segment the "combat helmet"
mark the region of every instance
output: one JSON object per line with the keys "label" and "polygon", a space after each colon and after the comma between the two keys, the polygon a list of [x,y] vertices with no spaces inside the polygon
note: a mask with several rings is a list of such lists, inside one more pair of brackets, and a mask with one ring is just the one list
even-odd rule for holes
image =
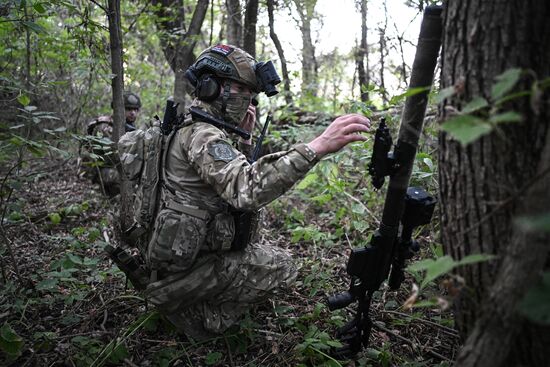
{"label": "combat helmet", "polygon": [[124,92],[123,97],[124,103],[124,107],[127,109],[131,109],[129,108],[136,109],[140,109],[142,105],[140,99],[138,95],[132,92]]}
{"label": "combat helmet", "polygon": [[206,101],[211,101],[215,99],[219,96],[220,86],[219,79],[226,79],[233,80],[248,86],[255,93],[265,92],[268,96],[272,96],[278,93],[274,86],[281,81],[271,61],[265,62],[258,62],[247,52],[237,47],[229,45],[219,44],[208,48],[201,53],[194,64],[189,67],[185,74],[189,81],[195,88],[195,95],[200,99]]}

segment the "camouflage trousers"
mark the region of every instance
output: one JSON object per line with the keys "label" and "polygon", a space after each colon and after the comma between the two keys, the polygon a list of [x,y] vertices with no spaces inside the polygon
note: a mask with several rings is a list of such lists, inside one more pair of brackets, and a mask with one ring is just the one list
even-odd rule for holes
{"label": "camouflage trousers", "polygon": [[99,167],[91,166],[90,162],[83,159],[82,168],[84,172],[84,176],[89,179],[96,184],[103,185],[106,194],[111,197],[116,196],[120,191],[120,177],[118,172],[116,168],[112,167]]}
{"label": "camouflage trousers", "polygon": [[99,184],[103,184],[104,189],[106,194],[111,197],[117,195],[120,191],[120,177],[118,172],[116,168],[108,167],[103,167],[99,169],[99,174],[96,174],[93,180],[94,182]]}
{"label": "camouflage trousers", "polygon": [[178,329],[194,339],[201,340],[223,332],[231,326],[237,323],[246,310],[253,304],[266,299],[282,287],[288,287],[296,278],[297,270],[289,254],[282,249],[266,245],[252,244],[242,251],[211,253],[198,258],[191,270],[182,274],[175,274],[149,285],[145,292],[149,299]]}

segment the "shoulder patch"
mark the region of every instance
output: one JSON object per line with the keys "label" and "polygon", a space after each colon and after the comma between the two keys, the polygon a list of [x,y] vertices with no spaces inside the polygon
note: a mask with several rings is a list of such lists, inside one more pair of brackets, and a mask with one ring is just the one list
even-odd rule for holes
{"label": "shoulder patch", "polygon": [[216,142],[209,144],[208,147],[209,154],[213,157],[215,161],[223,161],[227,163],[231,161],[237,157],[237,153],[234,150],[230,144],[224,141],[216,141]]}
{"label": "shoulder patch", "polygon": [[227,45],[219,44],[215,46],[209,51],[211,51],[217,53],[218,53],[224,56],[228,56],[230,54],[234,51],[234,48]]}

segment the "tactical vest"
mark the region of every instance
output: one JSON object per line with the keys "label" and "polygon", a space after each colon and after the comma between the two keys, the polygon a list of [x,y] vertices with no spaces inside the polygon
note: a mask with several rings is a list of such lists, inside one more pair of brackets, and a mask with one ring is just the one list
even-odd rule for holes
{"label": "tactical vest", "polygon": [[[168,152],[175,136],[181,127],[191,124],[192,120],[187,120],[175,129],[167,136],[162,133],[160,121],[154,120],[152,126],[146,130],[139,130],[127,133],[119,139],[118,148],[122,169],[127,178],[135,183],[133,224],[125,233],[129,242],[136,246],[147,263],[147,271],[151,271],[153,279],[158,269],[174,272],[185,270],[193,263],[199,251],[213,251],[242,250],[247,246],[256,230],[256,215],[245,215],[241,212],[231,213],[228,208],[222,213],[211,213],[182,199],[166,178],[166,164]],[[202,235],[208,238],[206,242],[196,246],[190,244],[188,227],[196,219],[196,226],[202,225],[206,232]],[[182,215],[195,218],[184,224],[178,223]],[[156,218],[160,216],[160,222],[155,225]]]}

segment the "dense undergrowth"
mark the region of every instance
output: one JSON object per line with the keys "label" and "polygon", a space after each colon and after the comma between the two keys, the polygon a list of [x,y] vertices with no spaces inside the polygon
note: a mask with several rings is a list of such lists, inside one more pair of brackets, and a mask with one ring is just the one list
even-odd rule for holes
{"label": "dense undergrowth", "polygon": [[[267,207],[260,237],[260,241],[288,249],[301,266],[296,285],[269,301],[258,305],[247,314],[238,327],[219,338],[201,343],[196,343],[177,333],[125,279],[124,275],[107,258],[101,249],[108,243],[116,243],[117,201],[106,199],[98,188],[80,175],[75,157],[69,153],[64,159],[55,154],[26,162],[18,172],[19,184],[4,187],[4,215],[2,230],[7,246],[2,247],[2,283],[0,307],[2,364],[17,366],[98,366],[102,365],[153,366],[186,365],[269,366],[326,365],[388,366],[395,365],[422,366],[446,365],[453,359],[458,343],[457,333],[452,329],[452,315],[441,307],[444,301],[437,283],[429,282],[415,303],[423,307],[403,308],[413,289],[413,282],[419,284],[423,280],[416,272],[406,280],[399,291],[390,291],[385,287],[375,294],[372,309],[374,324],[370,346],[354,361],[338,361],[330,357],[330,348],[338,345],[334,331],[352,317],[354,305],[345,310],[329,311],[325,302],[327,296],[346,290],[350,284],[344,265],[351,247],[366,246],[381,216],[384,192],[373,191],[366,173],[372,141],[351,147],[320,162],[291,192]],[[436,174],[430,144],[426,143],[417,157],[412,183],[436,192]],[[422,250],[414,259],[442,256],[437,240],[438,223],[436,217],[431,225],[417,231]],[[285,128],[274,134],[271,143],[275,146],[305,138],[304,129]]]}

